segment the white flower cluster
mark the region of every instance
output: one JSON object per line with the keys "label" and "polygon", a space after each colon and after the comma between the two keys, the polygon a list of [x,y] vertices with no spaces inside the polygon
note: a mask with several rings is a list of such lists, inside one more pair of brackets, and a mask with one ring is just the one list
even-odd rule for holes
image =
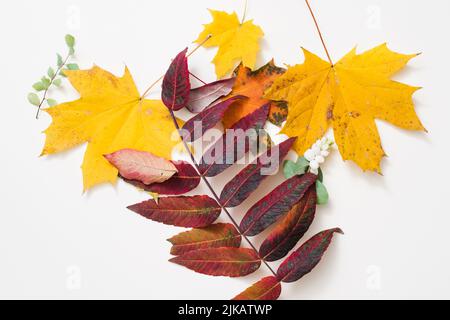
{"label": "white flower cluster", "polygon": [[325,159],[329,154],[329,148],[333,145],[333,141],[328,137],[324,137],[313,144],[311,148],[306,151],[304,155],[305,159],[309,161],[310,172],[317,175],[319,171],[320,164],[324,163]]}

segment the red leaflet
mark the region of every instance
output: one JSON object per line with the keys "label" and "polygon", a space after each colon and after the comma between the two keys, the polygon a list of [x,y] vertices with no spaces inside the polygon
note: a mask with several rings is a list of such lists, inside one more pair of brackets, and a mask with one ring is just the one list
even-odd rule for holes
{"label": "red leaflet", "polygon": [[[205,132],[209,129],[213,127],[220,121],[221,121],[224,114],[228,107],[236,101],[247,98],[243,96],[235,96],[219,103],[203,111],[192,118],[184,124],[183,129],[186,132],[183,132],[183,137],[187,142],[191,142],[201,138]],[[197,125],[199,129],[195,130]]]}
{"label": "red leaflet", "polygon": [[215,276],[241,277],[252,273],[260,267],[261,262],[256,253],[252,249],[242,248],[208,248],[189,252],[183,255],[170,259],[170,261],[186,267],[199,273]]}
{"label": "red leaflet", "polygon": [[[224,186],[220,198],[221,204],[225,207],[234,207],[240,205],[251,193],[257,189],[260,184],[267,176],[276,172],[282,159],[286,156],[296,139],[297,138],[291,138],[286,141],[270,149],[263,155],[257,158],[256,163],[250,164]],[[263,168],[270,168],[272,172],[265,172]]]}
{"label": "red leaflet", "polygon": [[233,300],[277,300],[281,293],[281,285],[277,278],[273,277],[274,276],[270,276],[262,279],[232,299]]}
{"label": "red leaflet", "polygon": [[332,239],[334,233],[338,233],[343,234],[342,230],[338,228],[323,231],[314,236],[293,253],[281,264],[277,272],[278,279],[283,282],[295,282],[311,271],[320,261],[323,255],[327,249]]}
{"label": "red leaflet", "polygon": [[164,77],[162,87],[162,101],[170,110],[179,110],[186,106],[189,100],[190,90],[190,83],[188,66],[186,54],[187,48],[179,53],[172,62]]}
{"label": "red leaflet", "polygon": [[140,151],[132,149],[123,149],[104,156],[110,163],[118,169],[120,175],[128,179],[133,179],[141,182],[145,185],[164,182],[174,175],[177,171],[176,167],[169,161],[163,158],[154,155],[148,152]]}
{"label": "red leaflet", "polygon": [[193,196],[189,197],[185,196],[171,197],[164,197],[159,199],[158,203],[154,200],[150,200],[127,207],[131,210],[149,219],[166,224],[183,227],[204,227],[213,223],[220,214],[221,208],[217,202],[208,196],[205,195],[201,196]]}
{"label": "red leaflet", "polygon": [[167,240],[173,245],[170,253],[173,255],[181,255],[194,250],[211,248],[226,247],[240,247],[241,237],[235,227],[231,224],[217,223],[204,228],[193,229],[189,231],[183,232]]}
{"label": "red leaflet", "polygon": [[190,96],[189,101],[187,107],[192,113],[197,113],[202,111],[220,98],[229,94],[233,87],[235,82],[235,78],[231,78],[213,82],[205,85],[201,87],[190,90]]}
{"label": "red leaflet", "polygon": [[295,205],[276,227],[270,234],[262,244],[259,251],[261,257],[263,257],[267,261],[275,261],[284,257],[297,243],[306,232],[310,226],[314,219],[317,199],[315,185],[312,185],[299,203]]}
{"label": "red leaflet", "polygon": [[309,187],[315,183],[317,176],[311,173],[307,173],[301,176],[296,176],[284,182],[250,208],[241,222],[240,229],[243,233],[249,236],[253,236],[258,234],[276,221],[277,221],[279,217],[288,212],[294,204],[298,202],[309,188]]}
{"label": "red leaflet", "polygon": [[263,128],[267,118],[269,109],[269,104],[265,104],[260,108],[240,120],[235,124],[220,138],[206,151],[201,160],[199,166],[200,171],[204,176],[211,177],[215,176],[222,172],[232,165],[238,160],[242,158],[248,151],[250,147],[250,142],[245,132],[250,129],[256,130],[256,133]]}
{"label": "red leaflet", "polygon": [[165,182],[146,185],[139,181],[135,180],[124,179],[126,182],[146,191],[157,193],[161,195],[180,195],[188,192],[196,188],[200,182],[201,179],[198,173],[193,166],[186,162],[182,161],[172,161],[173,165],[174,165],[178,172]]}

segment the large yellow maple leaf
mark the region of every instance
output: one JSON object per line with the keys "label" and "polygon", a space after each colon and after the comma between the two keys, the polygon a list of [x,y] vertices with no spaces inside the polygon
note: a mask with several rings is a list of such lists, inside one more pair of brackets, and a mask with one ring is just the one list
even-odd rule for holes
{"label": "large yellow maple leaf", "polygon": [[303,154],[313,143],[324,135],[331,126],[334,131],[335,139],[344,160],[352,160],[364,170],[381,172],[380,163],[384,155],[375,119],[385,120],[401,128],[409,130],[425,130],[414,110],[412,94],[420,88],[414,87],[391,80],[392,76],[406,65],[408,61],[418,55],[406,55],[393,52],[384,44],[361,54],[357,54],[355,49],[334,65],[303,49],[305,60],[303,64],[290,67],[284,75],[276,79],[265,95],[269,99],[287,101],[289,107],[287,121],[281,132],[291,137],[298,137],[295,148],[299,154]]}
{"label": "large yellow maple leaf", "polygon": [[82,166],[84,191],[95,185],[107,182],[112,183],[116,182],[118,171],[103,156],[126,148],[131,148],[149,152],[170,160],[172,149],[180,140],[171,139],[174,126],[168,110],[161,101],[141,99],[129,70],[125,68],[124,76],[120,78],[94,65],[93,69],[80,71],[64,71],[73,86],[80,93],[80,99],[45,109],[52,118],[52,123],[46,131],[46,141],[42,154],[47,155],[64,151],[83,143],[88,142]]}
{"label": "large yellow maple leaf", "polygon": [[[217,53],[213,60],[217,77],[221,78],[230,73],[240,61],[247,67],[254,69],[256,62],[257,54],[260,50],[259,41],[264,34],[261,28],[253,23],[253,20],[246,21],[241,24],[236,13],[229,14],[221,11],[209,10],[214,20],[209,24],[204,25],[204,29],[200,34],[195,43],[203,43],[203,47],[213,47],[218,46],[219,48]],[[203,41],[210,37],[206,42]]]}

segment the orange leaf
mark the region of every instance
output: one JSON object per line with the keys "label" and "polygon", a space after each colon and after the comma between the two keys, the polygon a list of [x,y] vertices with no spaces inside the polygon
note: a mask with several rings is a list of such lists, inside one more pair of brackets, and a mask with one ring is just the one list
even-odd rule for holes
{"label": "orange leaf", "polygon": [[[254,71],[240,64],[235,71],[236,79],[232,92],[226,98],[233,96],[242,95],[249,98],[244,101],[238,101],[229,107],[223,119],[223,123],[226,128],[230,128],[235,123],[242,118],[246,116],[270,101],[270,100],[263,98],[264,92],[271,86],[274,81],[285,72],[285,69],[275,66],[274,61],[271,61],[259,69]],[[269,116],[269,120],[279,126],[287,117],[287,107],[286,103],[273,101],[270,106]]]}

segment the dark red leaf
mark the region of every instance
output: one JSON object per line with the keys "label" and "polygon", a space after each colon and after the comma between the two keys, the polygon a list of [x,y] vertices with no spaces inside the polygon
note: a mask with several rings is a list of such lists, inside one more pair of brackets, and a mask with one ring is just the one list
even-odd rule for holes
{"label": "dark red leaf", "polygon": [[[256,159],[255,163],[250,164],[224,186],[220,198],[221,204],[225,207],[235,207],[241,204],[251,193],[257,189],[261,182],[271,174],[274,174],[279,167],[280,162],[288,153],[296,139],[297,138],[290,138],[284,142],[270,149],[264,154]],[[272,170],[269,172],[264,172],[264,168]]]}
{"label": "dark red leaf", "polygon": [[189,252],[180,256],[174,257],[170,261],[186,267],[199,273],[215,276],[241,277],[252,273],[260,267],[261,262],[254,250],[245,248],[208,248]]}
{"label": "dark red leaf", "polygon": [[[253,129],[257,131],[262,129],[267,119],[269,108],[269,104],[267,104],[240,120],[234,125],[206,151],[201,160],[199,167],[200,171],[204,176],[211,177],[215,176],[227,169],[240,159],[249,151],[250,143],[249,139],[243,138],[246,140],[239,139],[234,133],[244,132],[249,129]],[[227,142],[227,136],[230,141]]]}
{"label": "dark red leaf", "polygon": [[[221,102],[203,111],[192,118],[184,124],[183,129],[186,131],[182,133],[183,137],[187,142],[191,142],[196,140],[202,137],[205,132],[209,129],[213,127],[219,122],[220,122],[224,114],[228,107],[236,101],[247,98],[243,96],[235,96]],[[196,126],[198,127],[196,131]]]}
{"label": "dark red leaf", "polygon": [[240,247],[241,241],[241,236],[233,224],[217,223],[204,228],[198,228],[183,232],[167,240],[172,244],[171,253],[173,255],[181,255],[194,250],[211,248],[226,247]]}
{"label": "dark red leaf", "polygon": [[208,196],[205,195],[201,196],[194,196],[188,197],[184,196],[159,198],[158,203],[154,200],[150,200],[127,207],[131,210],[149,219],[166,224],[183,227],[204,227],[210,225],[217,219],[221,212],[221,208],[217,202]]}
{"label": "dark red leaf", "polygon": [[146,191],[157,193],[161,195],[180,195],[188,192],[196,188],[199,184],[201,179],[198,173],[193,166],[186,162],[182,161],[172,161],[178,172],[172,176],[169,180],[161,183],[155,183],[150,185],[146,185],[139,181],[135,180],[129,180],[123,178],[126,182]]}
{"label": "dark red leaf", "polygon": [[272,276],[268,276],[260,280],[232,299],[233,300],[277,300],[281,293],[281,285],[279,281],[276,277]]}
{"label": "dark red leaf", "polygon": [[343,234],[342,230],[338,228],[323,231],[314,236],[288,257],[280,266],[277,272],[278,279],[283,282],[295,282],[311,271],[320,261],[323,255],[327,249],[333,237],[334,233],[338,233]]}
{"label": "dark red leaf", "polygon": [[202,111],[220,98],[229,94],[233,87],[235,82],[235,78],[231,78],[229,79],[219,80],[191,90],[190,95],[189,101],[187,107],[192,113],[197,113]]}
{"label": "dark red leaf", "polygon": [[314,219],[317,199],[315,185],[312,185],[304,196],[289,212],[280,222],[261,245],[259,252],[261,257],[263,257],[267,261],[275,261],[280,259],[287,255],[289,251],[293,248],[309,228]]}
{"label": "dark red leaf", "polygon": [[241,232],[249,236],[253,236],[258,234],[278,220],[278,218],[288,212],[292,207],[296,203],[302,198],[311,185],[315,183],[317,176],[311,173],[307,173],[301,176],[296,176],[284,182],[255,204],[246,214],[241,222],[240,227]]}
{"label": "dark red leaf", "polygon": [[187,48],[179,53],[172,62],[164,77],[162,87],[162,101],[170,110],[179,110],[186,106],[189,100],[190,90],[190,82],[188,66],[186,54]]}

